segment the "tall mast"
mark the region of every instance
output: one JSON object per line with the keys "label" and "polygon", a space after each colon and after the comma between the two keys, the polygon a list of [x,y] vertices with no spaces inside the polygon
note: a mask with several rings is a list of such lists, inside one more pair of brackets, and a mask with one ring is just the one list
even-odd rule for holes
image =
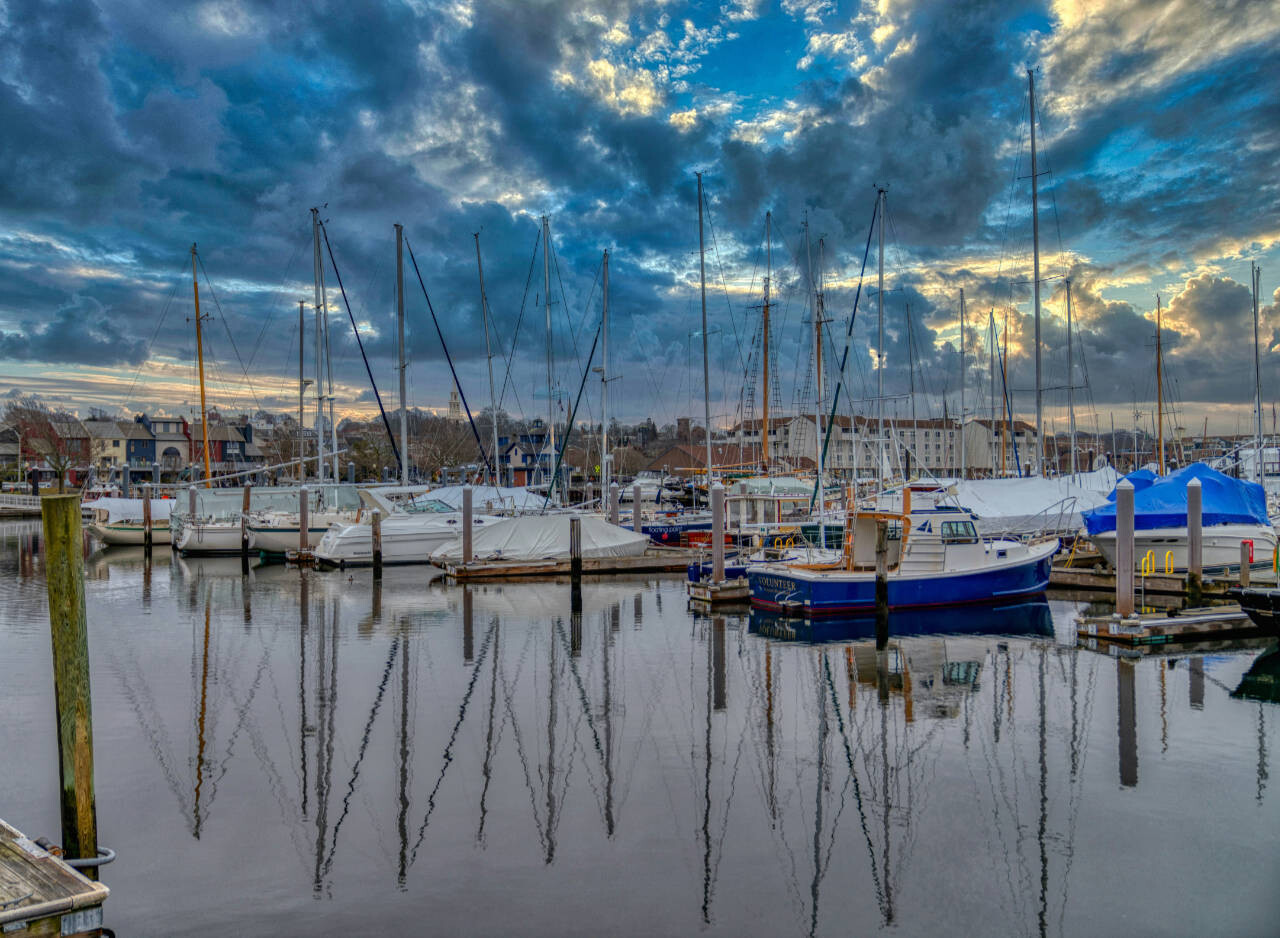
{"label": "tall mast", "polygon": [[966,477],[966,449],[964,437],[965,413],[965,388],[966,380],[965,357],[965,337],[966,323],[964,291],[961,287],[960,292],[960,425],[961,435],[959,439],[960,455],[960,476],[962,480]]}
{"label": "tall mast", "polygon": [[823,398],[821,332],[823,321],[823,297],[822,284],[823,240],[819,244],[819,273],[816,281],[813,273],[809,223],[806,212],[805,225],[806,251],[810,283],[813,294],[813,348],[815,367],[815,450],[814,455],[819,531],[819,544],[825,548],[825,531],[822,514],[823,506],[822,422]]}
{"label": "tall mast", "polygon": [[1255,352],[1255,445],[1257,472],[1257,480],[1261,485],[1264,481],[1262,414],[1260,375],[1259,304],[1261,268],[1251,262],[1251,275]]}
{"label": "tall mast", "polygon": [[885,189],[879,187],[877,197],[879,201],[878,212],[879,221],[878,288],[877,393],[877,478],[881,478],[884,464],[884,225]]}
{"label": "tall mast", "polygon": [[401,224],[395,222],[396,248],[396,304],[398,335],[398,356],[400,419],[400,482],[402,486],[408,486],[408,461],[406,373],[403,256],[403,229]]}
{"label": "tall mast", "polygon": [[299,367],[298,404],[297,455],[299,460],[297,470],[297,477],[300,484],[305,478],[305,458],[306,454],[305,439],[303,432],[305,380],[304,376],[305,364],[305,320],[304,316],[305,300],[298,300],[299,328],[298,338],[299,346]]}
{"label": "tall mast", "polygon": [[771,210],[766,215],[766,274],[764,280],[764,290],[762,314],[762,404],[763,421],[761,433],[762,459],[766,474],[769,473],[770,396],[769,392],[770,370],[769,352],[770,330],[770,291],[771,269]]}
{"label": "tall mast", "polygon": [[1076,423],[1074,403],[1073,348],[1074,344],[1072,318],[1071,279],[1065,279],[1067,311],[1067,341],[1068,345],[1067,364],[1068,382],[1067,380],[1070,459],[1070,471],[1073,477],[1077,471],[1076,438]]}
{"label": "tall mast", "polygon": [[498,406],[494,384],[487,298],[485,287],[478,232],[474,234],[480,287],[482,319],[484,327],[490,389],[493,457],[492,455],[492,466],[494,474],[493,485],[501,485],[501,480],[498,476]]}
{"label": "tall mast", "polygon": [[[542,218],[543,232],[546,345],[548,416],[549,465],[554,465],[556,449],[555,432],[555,402],[552,391],[553,385],[553,336],[552,327],[549,272],[550,268],[550,249],[549,216],[544,215]],[[550,494],[552,481],[548,480]]]}
{"label": "tall mast", "polygon": [[1164,475],[1166,469],[1163,424],[1162,356],[1161,319],[1161,298],[1157,293],[1156,377],[1157,381],[1157,427],[1159,464],[1157,474]]}
{"label": "tall mast", "polygon": [[323,377],[324,319],[324,305],[322,283],[323,270],[320,243],[320,233],[317,207],[311,210],[313,227],[314,303],[316,325],[315,340],[316,378],[316,421],[315,425],[317,440],[317,479],[323,483],[325,475],[324,402]]}
{"label": "tall mast", "polygon": [[211,488],[211,474],[208,438],[208,424],[206,410],[206,396],[202,341],[202,322],[199,305],[196,244],[193,243],[191,250],[193,277],[193,285],[199,382],[202,437],[205,486]]}
{"label": "tall mast", "polygon": [[[1006,308],[1005,315],[1003,353],[1001,365],[1001,375],[1002,415],[1005,426],[1005,430],[1001,437],[1001,470],[1002,474],[1007,470],[1006,449],[1010,433],[1012,432],[1010,408],[1007,401],[1008,389],[1008,374],[1007,370],[1008,352],[1008,311]],[[1021,472],[1019,467],[1019,476]]]}
{"label": "tall mast", "polygon": [[601,495],[603,499],[609,490],[610,470],[610,452],[608,438],[608,386],[609,376],[608,372],[609,296],[609,252],[606,248],[603,255],[602,312],[602,329],[603,345],[601,375],[602,389],[601,484]]}
{"label": "tall mast", "polygon": [[697,179],[699,244],[703,361],[704,381],[704,407],[708,500],[710,504],[712,477],[712,452],[709,395],[709,361],[706,302],[705,253],[703,230],[703,204],[702,173],[698,172]]}
{"label": "tall mast", "polygon": [[998,338],[993,307],[989,312],[989,333],[990,337],[989,354],[990,398],[991,408],[991,420],[990,429],[992,478],[996,478],[996,441],[998,433],[998,418],[996,388],[996,359],[998,352]]}
{"label": "tall mast", "polygon": [[1036,452],[1035,469],[1038,475],[1043,475],[1044,442],[1043,427],[1041,351],[1041,312],[1038,201],[1038,178],[1036,144],[1036,124],[1034,79],[1032,70],[1028,69],[1030,113],[1031,176],[1033,224],[1033,273],[1035,328],[1035,350]]}

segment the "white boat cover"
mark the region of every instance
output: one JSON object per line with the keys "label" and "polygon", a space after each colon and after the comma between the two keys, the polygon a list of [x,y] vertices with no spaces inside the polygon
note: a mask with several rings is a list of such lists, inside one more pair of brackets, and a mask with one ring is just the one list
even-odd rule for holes
{"label": "white boat cover", "polygon": [[[127,522],[143,522],[143,499],[104,497],[93,501],[87,506],[95,510],[105,510],[108,514],[108,523]],[[174,499],[151,499],[151,510],[153,521],[169,520],[171,508],[176,503]]]}
{"label": "white boat cover", "polygon": [[[536,493],[522,487],[473,486],[473,510],[489,514],[504,511],[524,512],[531,511],[541,511],[544,507],[546,499],[545,494]],[[464,486],[458,485],[435,488],[428,493],[428,497],[444,502],[456,510],[461,510]]]}
{"label": "white boat cover", "polygon": [[[514,561],[563,560],[570,558],[569,532],[571,513],[506,518],[476,531],[473,538],[473,554],[477,561],[495,560]],[[575,515],[581,519],[581,548],[583,558],[642,556],[649,543],[648,536],[613,525],[598,515]],[[433,563],[456,562],[461,561],[462,547],[460,539],[434,552],[430,558]]]}
{"label": "white boat cover", "polygon": [[959,505],[976,513],[978,530],[984,535],[999,534],[1022,535],[1040,532],[1066,534],[1078,531],[1083,525],[1082,512],[1106,503],[1108,494],[1116,485],[1119,477],[1113,468],[1105,467],[1098,470],[1053,478],[1008,478],[955,481],[950,487]]}

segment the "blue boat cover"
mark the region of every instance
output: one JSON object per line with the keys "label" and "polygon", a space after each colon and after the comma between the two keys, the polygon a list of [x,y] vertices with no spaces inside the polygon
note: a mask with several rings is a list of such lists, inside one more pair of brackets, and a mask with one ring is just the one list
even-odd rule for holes
{"label": "blue boat cover", "polygon": [[[1194,477],[1202,482],[1202,524],[1206,526],[1226,524],[1269,524],[1264,489],[1259,484],[1229,477],[1202,463],[1194,463],[1155,481],[1135,492],[1135,530],[1142,530],[1166,527],[1185,527],[1187,523],[1187,485]],[[1116,530],[1116,507],[1114,490],[1109,502],[1099,507],[1081,512],[1089,535]]]}
{"label": "blue boat cover", "polygon": [[[1129,482],[1135,487],[1135,492],[1140,491],[1151,486],[1159,477],[1154,471],[1145,468],[1134,471],[1123,478]],[[1107,500],[1114,503],[1117,500],[1114,488],[1111,493],[1107,495]]]}

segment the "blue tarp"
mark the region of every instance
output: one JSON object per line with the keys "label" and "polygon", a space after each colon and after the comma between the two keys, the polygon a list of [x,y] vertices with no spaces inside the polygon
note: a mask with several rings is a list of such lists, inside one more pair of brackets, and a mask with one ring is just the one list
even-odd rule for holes
{"label": "blue tarp", "polygon": [[[1202,487],[1202,524],[1206,526],[1226,524],[1269,524],[1264,489],[1258,484],[1229,477],[1202,463],[1194,463],[1158,480],[1135,492],[1135,530],[1169,527],[1185,527],[1187,523],[1187,484],[1194,478],[1200,480]],[[1116,506],[1113,492],[1108,503],[1082,513],[1088,535],[1113,531],[1116,527]]]}
{"label": "blue tarp", "polygon": [[[1151,486],[1159,477],[1154,471],[1145,468],[1134,471],[1123,478],[1129,482],[1135,487],[1135,492],[1143,490]],[[1114,503],[1117,500],[1114,488],[1111,493],[1107,495],[1107,500]]]}

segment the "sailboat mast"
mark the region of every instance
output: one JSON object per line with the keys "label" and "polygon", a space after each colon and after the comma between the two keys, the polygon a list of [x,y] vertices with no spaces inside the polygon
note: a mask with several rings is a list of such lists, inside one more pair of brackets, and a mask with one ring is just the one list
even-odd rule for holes
{"label": "sailboat mast", "polygon": [[[1007,386],[1008,382],[1007,362],[1008,358],[1008,309],[1005,314],[1003,353],[1001,367],[1002,398],[1007,398],[1008,392]],[[1009,435],[1012,431],[1010,420],[1010,409],[1007,404],[1002,407],[1005,429],[1001,437],[1001,469],[1002,475],[1007,469],[1007,462],[1006,451]]]}
{"label": "sailboat mast", "polygon": [[992,478],[996,478],[996,440],[998,433],[998,418],[996,388],[996,357],[998,353],[998,338],[994,316],[994,312],[992,308],[989,312],[989,363],[991,422],[990,426]]}
{"label": "sailboat mast", "polygon": [[770,462],[769,449],[770,417],[769,409],[770,401],[770,362],[769,358],[770,338],[770,293],[771,271],[771,210],[766,215],[766,274],[764,280],[764,289],[762,313],[762,406],[761,452],[764,469],[768,475]]}
{"label": "sailboat mast", "polygon": [[609,361],[608,357],[609,311],[609,252],[606,248],[603,255],[602,306],[602,332],[603,342],[601,375],[602,389],[601,479],[601,494],[602,500],[609,491],[610,469],[610,452],[608,438],[609,419],[608,412],[608,373]]}
{"label": "sailboat mast", "polygon": [[820,238],[818,276],[815,293],[814,314],[814,342],[816,393],[815,398],[815,466],[818,498],[817,503],[819,514],[818,522],[819,530],[819,545],[825,549],[825,528],[823,513],[825,507],[823,449],[823,412],[825,399],[822,366],[822,328],[824,321],[823,270],[824,256],[824,239]]}
{"label": "sailboat mast", "polygon": [[395,222],[396,250],[396,302],[398,341],[399,398],[400,408],[400,485],[405,486],[409,485],[408,470],[408,463],[406,367],[403,258],[403,229],[401,224]]}
{"label": "sailboat mast", "polygon": [[966,449],[964,437],[965,411],[965,390],[966,380],[965,357],[965,339],[966,323],[964,291],[961,287],[960,292],[960,427],[961,435],[959,439],[960,455],[960,476],[962,480],[966,477]]}
{"label": "sailboat mast", "polygon": [[877,197],[879,201],[878,264],[878,287],[877,296],[878,304],[877,377],[877,478],[882,477],[884,462],[884,228],[885,188],[879,188]]}
{"label": "sailboat mast", "polygon": [[486,348],[486,355],[490,388],[492,436],[492,455],[493,482],[494,486],[502,484],[498,474],[498,404],[495,391],[487,300],[479,241],[479,232],[474,233],[480,289],[482,320],[484,328]]}
{"label": "sailboat mast", "polygon": [[1036,146],[1035,92],[1033,71],[1028,68],[1030,119],[1031,179],[1033,228],[1033,280],[1035,327],[1034,331],[1035,351],[1036,458],[1035,468],[1038,475],[1043,475],[1044,442],[1043,425],[1041,348],[1041,299],[1038,208],[1038,176]]}
{"label": "sailboat mast", "polygon": [[199,380],[200,405],[205,487],[211,487],[211,474],[208,438],[208,423],[206,411],[206,395],[202,340],[202,318],[200,313],[197,268],[197,245],[193,243],[191,250],[193,277],[193,289]]}
{"label": "sailboat mast", "polygon": [[299,300],[299,331],[298,335],[299,349],[298,421],[297,436],[298,441],[297,452],[298,460],[297,477],[300,484],[305,478],[305,463],[306,451],[305,438],[303,434],[305,381],[304,375],[305,365],[305,300]]}
{"label": "sailboat mast", "polygon": [[[549,216],[544,215],[542,219],[544,258],[544,288],[546,343],[548,414],[549,466],[553,465],[556,451],[555,426],[555,401],[552,393],[553,383],[553,336],[552,327],[549,272],[550,268],[550,249]],[[547,480],[550,487],[552,480]]]}
{"label": "sailboat mast", "polygon": [[1258,484],[1264,483],[1265,474],[1263,462],[1263,447],[1262,412],[1260,374],[1260,342],[1259,335],[1260,321],[1259,317],[1260,269],[1255,263],[1251,263],[1251,277],[1255,350],[1255,446]]}
{"label": "sailboat mast", "polygon": [[1071,289],[1071,279],[1065,279],[1066,293],[1067,319],[1067,370],[1068,378],[1067,382],[1068,404],[1070,463],[1070,471],[1073,477],[1077,471],[1076,436],[1076,422],[1074,405],[1073,348],[1074,344],[1073,333]]}
{"label": "sailboat mast", "polygon": [[1157,428],[1159,463],[1157,473],[1162,476],[1166,469],[1163,424],[1162,354],[1161,319],[1161,297],[1157,294],[1156,372],[1157,386]]}
{"label": "sailboat mast", "polygon": [[709,359],[706,304],[705,252],[703,228],[703,200],[702,173],[698,172],[697,178],[699,249],[701,300],[702,342],[704,381],[704,409],[708,498],[710,504],[710,490],[712,482],[712,451],[709,394]]}
{"label": "sailboat mast", "polygon": [[316,326],[315,336],[316,386],[316,418],[315,427],[317,439],[317,479],[323,483],[325,475],[325,461],[323,367],[324,311],[321,282],[322,278],[322,259],[320,245],[320,234],[317,208],[311,209],[313,228],[314,303]]}

